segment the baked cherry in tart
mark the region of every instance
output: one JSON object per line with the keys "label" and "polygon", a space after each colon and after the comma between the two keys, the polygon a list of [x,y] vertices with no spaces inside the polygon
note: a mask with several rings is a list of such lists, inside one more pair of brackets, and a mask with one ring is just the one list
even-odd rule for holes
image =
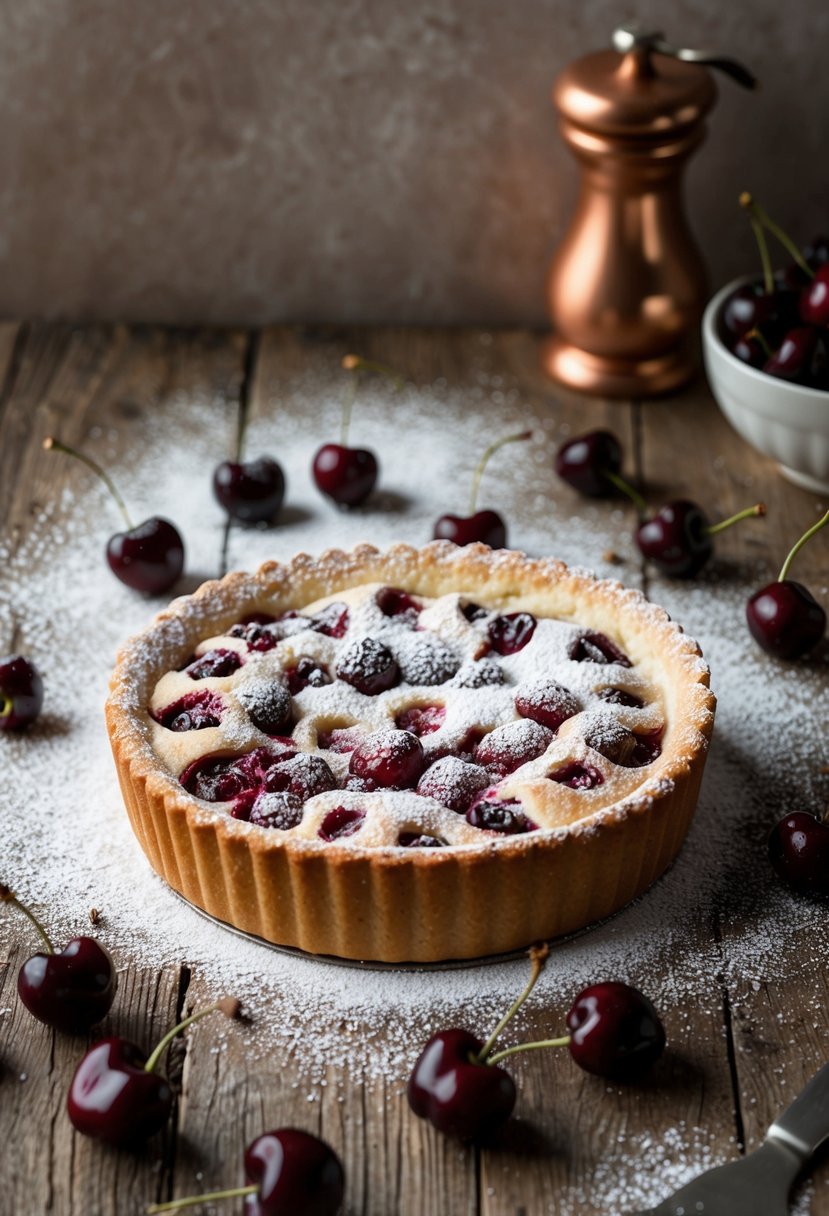
{"label": "baked cherry in tart", "polygon": [[[604,916],[643,890],[672,860],[690,820],[712,721],[712,701],[699,651],[662,612],[631,591],[516,554],[436,542],[419,551],[400,546],[384,556],[369,548],[294,561],[289,573],[270,562],[256,575],[233,575],[172,606],[119,660],[107,717],[129,812],[151,861],[173,886],[214,916],[278,943],[346,957],[412,961],[467,957],[512,949]],[[523,899],[506,898],[514,881]],[[674,814],[672,831],[658,817]],[[592,884],[593,865],[606,877]]]}

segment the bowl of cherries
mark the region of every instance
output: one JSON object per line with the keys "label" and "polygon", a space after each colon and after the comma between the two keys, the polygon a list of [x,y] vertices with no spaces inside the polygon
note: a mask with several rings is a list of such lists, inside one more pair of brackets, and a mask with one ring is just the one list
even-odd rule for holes
{"label": "bowl of cherries", "polygon": [[[745,193],[739,200],[747,212],[759,246],[762,276],[746,277],[728,284],[710,300],[703,318],[703,353],[711,391],[729,422],[749,444],[778,462],[784,477],[816,493],[829,493],[829,237],[817,237],[801,250],[752,198]],[[767,236],[771,235],[783,247],[790,261],[782,270],[773,271]]]}

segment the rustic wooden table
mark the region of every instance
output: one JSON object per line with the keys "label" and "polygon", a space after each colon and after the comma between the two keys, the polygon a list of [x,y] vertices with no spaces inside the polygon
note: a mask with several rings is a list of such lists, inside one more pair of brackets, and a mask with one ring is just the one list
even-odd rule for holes
{"label": "rustic wooden table", "polygon": [[[103,1150],[73,1133],[64,1112],[65,1091],[82,1046],[33,1022],[15,998],[16,968],[34,946],[22,921],[0,917],[0,1213],[10,1216],[139,1214],[153,1201],[237,1181],[240,1148],[264,1127],[294,1123],[320,1132],[339,1150],[347,1171],[349,1216],[531,1216],[608,1212],[608,1172],[624,1173],[633,1154],[656,1194],[672,1182],[671,1156],[681,1154],[689,1170],[734,1156],[757,1144],[771,1120],[829,1055],[828,943],[817,913],[780,918],[779,931],[799,967],[745,981],[727,960],[752,911],[729,868],[696,924],[684,926],[683,952],[696,940],[724,960],[706,1001],[681,1001],[664,1009],[671,1049],[647,1082],[621,1091],[582,1074],[562,1052],[532,1053],[515,1061],[520,1090],[518,1116],[498,1145],[486,1151],[463,1150],[411,1115],[398,1077],[367,1083],[359,1070],[332,1064],[317,1102],[308,1105],[301,1048],[276,1060],[249,1059],[242,1045],[212,1054],[209,1022],[197,1026],[171,1051],[170,1070],[179,1090],[172,1125],[140,1155]],[[193,393],[213,402],[219,446],[229,443],[238,404],[255,420],[290,412],[292,384],[311,365],[333,368],[348,348],[399,367],[415,385],[469,386],[469,418],[487,410],[545,418],[551,444],[570,429],[611,425],[627,445],[632,472],[651,493],[693,497],[721,516],[761,496],[770,510],[765,524],[736,529],[720,538],[716,574],[699,580],[713,597],[773,574],[794,536],[816,518],[816,497],[791,486],[732,433],[700,381],[672,402],[642,406],[585,402],[554,391],[537,373],[537,339],[529,334],[390,330],[338,331],[194,332],[10,324],[0,328],[0,506],[6,571],[45,502],[79,473],[40,450],[46,433],[91,446],[109,426],[128,455],[131,434],[154,416],[163,435],[165,417]],[[119,998],[103,1029],[152,1043],[182,1013],[213,995],[186,965],[155,967],[110,943],[121,969]],[[778,729],[814,739],[811,774],[793,770],[735,840],[735,854],[761,853],[766,829],[782,810],[828,793],[819,771],[825,763],[826,651],[811,661],[824,671],[823,700],[782,713]],[[558,485],[549,551],[571,516],[585,512],[607,531],[585,560],[595,564],[607,546],[628,554],[618,574],[656,599],[673,593],[632,559],[628,536],[631,517],[622,505],[587,505]],[[797,577],[826,595],[829,546],[823,538],[802,554]],[[519,497],[509,504],[509,517],[542,512],[551,484],[548,463]],[[244,560],[244,535],[216,528],[212,573]],[[523,1024],[527,1034],[561,1024],[568,1001],[530,1007]],[[829,1171],[823,1165],[800,1200],[817,1216],[829,1213]],[[16,805],[14,771],[0,760],[0,822],[22,810]],[[10,612],[0,623],[0,651],[30,641]],[[14,884],[16,861],[0,836],[1,876]],[[303,546],[301,516],[278,552]],[[747,773],[759,762],[766,740],[757,737],[757,753],[740,759]]]}

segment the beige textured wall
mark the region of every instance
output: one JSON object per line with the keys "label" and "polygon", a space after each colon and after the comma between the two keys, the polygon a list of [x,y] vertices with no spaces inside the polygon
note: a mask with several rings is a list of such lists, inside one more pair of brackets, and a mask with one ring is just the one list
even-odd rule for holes
{"label": "beige textured wall", "polygon": [[763,89],[751,97],[724,79],[708,142],[690,171],[688,189],[694,223],[717,281],[751,264],[751,242],[733,203],[738,189],[749,185],[802,239],[829,225],[827,154],[829,4],[824,0],[616,0],[135,0],[0,0],[0,314],[248,323],[287,319],[505,323],[541,321],[543,268],[572,206],[575,170],[559,143],[548,98],[551,79],[568,59],[605,44],[615,21],[632,15],[662,24],[674,38],[740,54],[762,78]]}

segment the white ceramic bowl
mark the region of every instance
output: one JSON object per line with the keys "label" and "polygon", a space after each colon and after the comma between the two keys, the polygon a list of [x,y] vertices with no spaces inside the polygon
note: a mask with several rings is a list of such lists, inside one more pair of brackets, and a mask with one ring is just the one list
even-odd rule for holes
{"label": "white ceramic bowl", "polygon": [[702,321],[703,356],[711,390],[725,416],[740,435],[755,448],[779,462],[782,474],[798,485],[818,493],[829,494],[829,392],[795,384],[765,374],[733,356],[720,338],[720,315],[727,297],[747,279],[739,279],[723,287],[708,303]]}

